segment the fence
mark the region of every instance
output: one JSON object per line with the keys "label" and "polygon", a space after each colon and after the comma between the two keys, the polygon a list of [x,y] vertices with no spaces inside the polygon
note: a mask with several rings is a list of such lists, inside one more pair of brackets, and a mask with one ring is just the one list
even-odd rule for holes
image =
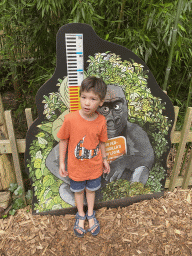
{"label": "fence", "polygon": [[[192,108],[190,107],[188,108],[185,116],[184,123],[183,127],[181,131],[175,131],[175,127],[179,111],[179,107],[174,107],[175,113],[175,122],[171,134],[171,143],[175,144],[179,144],[178,147],[172,172],[171,176],[167,178],[165,183],[165,187],[172,191],[176,187],[180,186],[185,189],[190,185],[192,185],[192,149],[188,160],[188,164],[184,174],[181,177],[180,171],[183,161],[183,157],[185,153],[186,143],[192,142],[192,131],[190,131],[192,120]],[[25,139],[16,139],[12,121],[11,110],[4,111],[2,102],[0,94],[0,131],[3,126],[5,131],[7,128],[8,139],[0,140],[0,154],[12,154],[15,172],[18,185],[22,186],[24,188],[21,169],[19,161],[19,153],[25,153],[25,146],[26,142]],[[26,109],[25,111],[27,124],[28,129],[33,122],[32,117],[31,109]]]}

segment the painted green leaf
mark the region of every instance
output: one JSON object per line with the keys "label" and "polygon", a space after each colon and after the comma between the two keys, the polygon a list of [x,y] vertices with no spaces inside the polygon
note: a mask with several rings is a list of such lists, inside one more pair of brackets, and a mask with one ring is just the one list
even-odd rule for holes
{"label": "painted green leaf", "polygon": [[41,165],[42,159],[38,158],[34,161],[34,167],[38,169],[42,168],[41,167]]}
{"label": "painted green leaf", "polygon": [[46,209],[48,210],[52,209],[52,208],[54,204],[54,203],[53,199],[49,199],[47,203],[46,201]]}
{"label": "painted green leaf", "polygon": [[46,166],[43,171],[43,174],[46,176],[50,174],[50,172],[48,168]]}
{"label": "painted green leaf", "polygon": [[63,201],[62,202],[61,204],[63,208],[67,208],[71,207],[71,205]]}
{"label": "painted green leaf", "polygon": [[43,157],[41,153],[41,151],[38,151],[36,154],[36,158],[42,159]]}
{"label": "painted green leaf", "polygon": [[55,181],[53,176],[52,175],[48,175],[43,178],[43,183],[45,187],[51,186]]}
{"label": "painted green leaf", "polygon": [[55,204],[57,204],[61,203],[62,200],[60,196],[58,194],[55,198],[54,196],[54,200],[53,198]]}
{"label": "painted green leaf", "polygon": [[59,141],[59,137],[58,139],[57,134],[60,129],[62,125],[64,120],[64,116],[69,113],[69,110],[68,109],[62,113],[53,123],[52,130],[52,134],[55,140],[58,141]]}
{"label": "painted green leaf", "polygon": [[47,132],[51,134],[52,130],[52,122],[48,122],[48,123],[36,126],[38,127],[42,130]]}
{"label": "painted green leaf", "polygon": [[44,195],[44,199],[50,199],[48,198],[52,197],[52,192],[50,188],[47,188],[45,191]]}
{"label": "painted green leaf", "polygon": [[61,204],[55,204],[54,206],[53,204],[52,210],[57,210],[62,209],[62,208]]}
{"label": "painted green leaf", "polygon": [[59,190],[59,186],[56,184],[58,183],[54,183],[51,187],[50,185],[51,190],[55,193],[57,192],[57,194]]}
{"label": "painted green leaf", "polygon": [[40,145],[43,144],[41,145],[46,145],[48,143],[47,140],[43,139],[42,137],[38,137],[38,141]]}
{"label": "painted green leaf", "polygon": [[39,179],[43,176],[42,175],[41,169],[36,169],[35,174],[36,178]]}
{"label": "painted green leaf", "polygon": [[45,136],[46,135],[42,132],[41,132],[37,134],[36,137],[40,137],[40,138]]}
{"label": "painted green leaf", "polygon": [[40,189],[39,198],[41,199],[43,196],[45,192],[46,188],[44,186],[41,191]]}

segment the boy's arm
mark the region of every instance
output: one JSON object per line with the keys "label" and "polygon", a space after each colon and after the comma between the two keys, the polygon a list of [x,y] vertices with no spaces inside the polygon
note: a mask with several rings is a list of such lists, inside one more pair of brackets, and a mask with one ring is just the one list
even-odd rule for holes
{"label": "boy's arm", "polygon": [[68,172],[66,171],[65,170],[65,158],[67,149],[68,141],[69,140],[60,140],[59,145],[59,163],[60,161],[59,168],[59,173],[61,177],[65,177],[68,176]]}
{"label": "boy's arm", "polygon": [[108,162],[107,163],[107,159],[105,147],[105,142],[100,142],[100,147],[103,160],[104,169],[104,173],[107,173],[107,175],[110,171],[110,166]]}

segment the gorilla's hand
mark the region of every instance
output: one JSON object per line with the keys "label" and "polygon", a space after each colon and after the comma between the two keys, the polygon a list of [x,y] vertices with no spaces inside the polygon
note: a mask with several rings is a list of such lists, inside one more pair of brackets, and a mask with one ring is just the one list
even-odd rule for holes
{"label": "gorilla's hand", "polygon": [[105,180],[108,181],[112,182],[113,181],[117,179],[117,180],[120,179],[125,169],[126,164],[125,159],[125,158],[126,157],[122,156],[117,159],[111,162],[110,167],[110,173],[106,176]]}
{"label": "gorilla's hand", "polygon": [[130,181],[132,182],[130,183],[136,182],[140,182],[144,184],[145,185],[148,179],[149,175],[149,169],[145,166],[139,166],[141,167],[137,167],[134,171],[133,173]]}

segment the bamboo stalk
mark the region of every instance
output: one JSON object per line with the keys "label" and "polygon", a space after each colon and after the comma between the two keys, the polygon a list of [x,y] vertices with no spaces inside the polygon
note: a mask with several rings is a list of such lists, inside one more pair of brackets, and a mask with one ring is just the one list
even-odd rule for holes
{"label": "bamboo stalk", "polygon": [[126,1],[127,0],[122,0],[121,9],[119,17],[119,20],[122,20],[118,22],[118,24],[117,33],[119,31],[122,21],[124,12],[124,8]]}
{"label": "bamboo stalk", "polygon": [[178,87],[177,88],[174,98],[174,102],[176,100],[178,93],[182,84],[187,71],[187,69],[185,69],[184,73]]}
{"label": "bamboo stalk", "polygon": [[192,76],[191,79],[189,87],[189,91],[187,99],[186,106],[188,108],[190,106],[192,94]]}
{"label": "bamboo stalk", "polygon": [[137,19],[137,27],[138,29],[139,19],[139,7],[140,9],[139,3],[140,5],[140,0],[138,2],[138,6]]}
{"label": "bamboo stalk", "polygon": [[149,19],[149,15],[151,11],[152,3],[153,5],[153,0],[151,0],[147,10],[146,9],[146,14],[143,27],[143,30],[144,32],[147,24],[147,20]]}
{"label": "bamboo stalk", "polygon": [[165,77],[163,86],[163,90],[167,90],[167,85],[168,81],[171,68],[172,64],[173,53],[176,40],[177,30],[179,19],[181,13],[182,7],[182,0],[179,0],[178,2],[177,11],[176,15],[175,22],[173,29],[172,40],[171,48],[168,61],[168,65],[167,65]]}

